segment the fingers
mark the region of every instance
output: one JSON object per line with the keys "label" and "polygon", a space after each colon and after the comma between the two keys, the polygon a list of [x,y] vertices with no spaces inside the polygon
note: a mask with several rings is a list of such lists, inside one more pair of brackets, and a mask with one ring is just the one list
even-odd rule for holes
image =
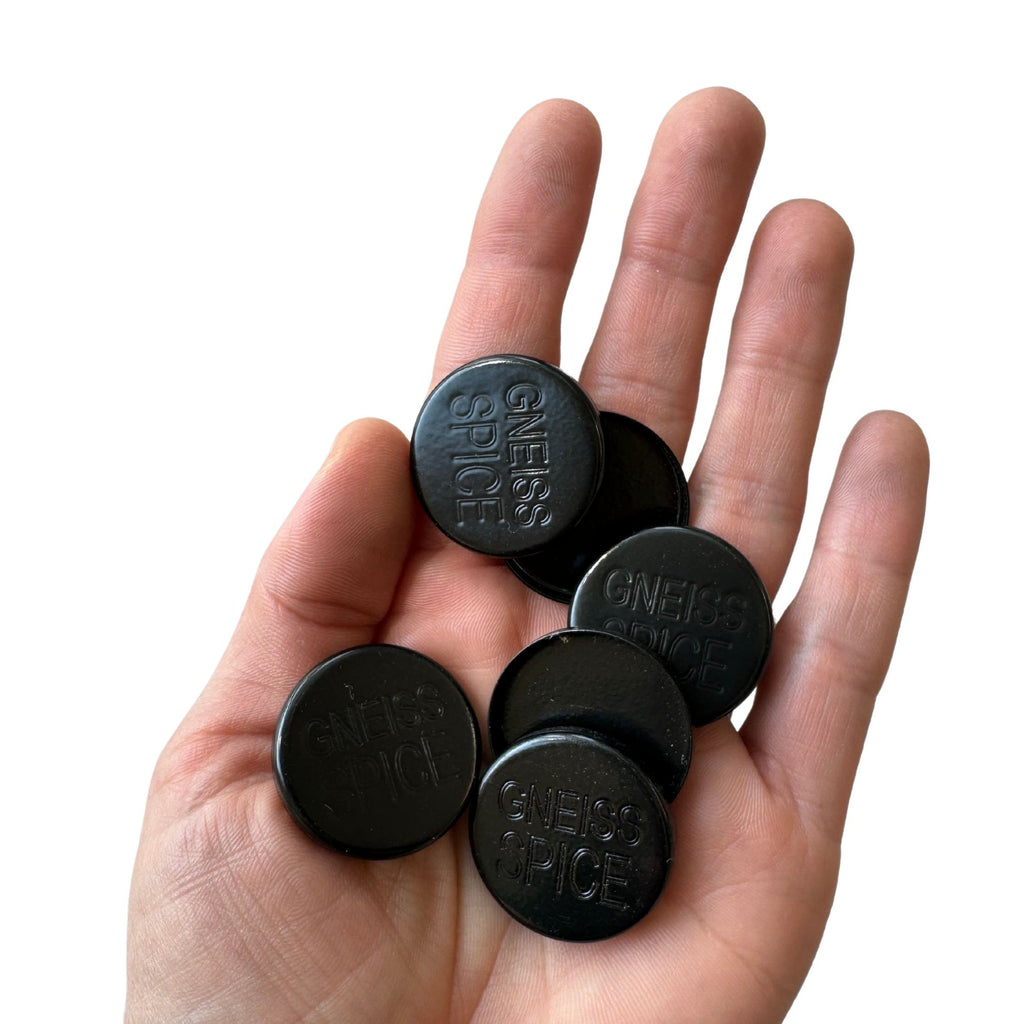
{"label": "fingers", "polygon": [[784,204],[769,213],[755,237],[734,322],[721,393],[706,442],[689,480],[696,524],[723,537],[748,556],[772,595],[778,589],[795,543],[803,513],[810,460],[828,380],[838,346],[853,255],[853,243],[847,226],[834,211],[820,203],[803,200]]}
{"label": "fingers", "polygon": [[272,730],[284,699],[303,674],[326,657],[348,647],[373,641],[375,628],[389,608],[411,539],[414,500],[408,470],[408,442],[394,426],[375,419],[353,422],[340,433],[329,456],[275,537],[262,561],[242,617],[223,661],[190,717],[198,720],[187,724],[261,734]]}
{"label": "fingers", "polygon": [[764,125],[758,110],[742,96],[727,89],[707,89],[684,98],[668,113],[659,130],[626,226],[619,265],[593,346],[584,365],[581,381],[600,408],[620,412],[642,421],[662,435],[681,457],[687,441],[696,405],[702,355],[718,282],[739,226],[764,143]]}
{"label": "fingers", "polygon": [[805,581],[778,626],[771,660],[751,712],[742,729],[743,740],[768,783],[793,795],[808,823],[838,843],[853,781],[875,700],[891,659],[921,533],[928,473],[928,451],[922,434],[914,422],[897,413],[876,413],[859,422],[844,448],[826,506]]}
{"label": "fingers", "polygon": [[502,352],[530,355],[552,362],[558,362],[561,309],[587,224],[600,155],[600,133],[594,117],[584,108],[567,100],[546,101],[528,112],[513,129],[499,157],[478,211],[465,266],[438,349],[434,370],[434,382],[463,363],[483,355]]}

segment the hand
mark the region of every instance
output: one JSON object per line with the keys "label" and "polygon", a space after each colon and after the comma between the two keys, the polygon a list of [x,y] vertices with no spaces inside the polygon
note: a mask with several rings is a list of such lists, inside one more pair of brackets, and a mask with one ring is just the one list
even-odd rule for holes
{"label": "hand", "polygon": [[[893,649],[922,524],[927,472],[926,444],[915,424],[897,413],[874,413],[857,424],[842,453],[805,580],[776,629],[774,647],[750,714],[738,732],[727,719],[696,730],[691,776],[673,804],[678,854],[663,898],[640,924],[611,940],[583,946],[544,939],[512,921],[487,893],[470,858],[465,819],[434,845],[407,858],[382,862],[351,860],[320,847],[295,827],[277,796],[270,770],[271,737],[282,702],[297,680],[321,659],[344,648],[376,641],[410,646],[446,666],[465,687],[482,723],[499,670],[529,641],[564,624],[565,609],[527,590],[501,563],[454,546],[427,521],[412,495],[406,439],[386,422],[360,421],[348,427],[271,545],[223,662],[157,763],[129,905],[128,1019],[132,1021],[547,1021],[770,1022],[783,1018],[810,965],[833,899],[847,801],[874,702]],[[850,233],[836,212],[814,201],[795,201],[770,211],[755,237],[734,324],[723,386],[708,438],[691,475],[692,522],[729,540],[751,560],[773,596],[781,583],[802,519],[809,460],[840,331],[852,254]],[[751,103],[727,90],[707,90],[682,99],[663,122],[626,228],[622,257],[581,380],[598,407],[632,415],[658,431],[682,457],[693,421],[702,353],[718,279],[737,230],[762,147],[763,123]],[[598,128],[584,108],[557,100],[532,109],[512,131],[482,201],[465,268],[438,351],[434,378],[483,353],[518,352],[557,362],[560,310],[587,221],[600,149]]]}

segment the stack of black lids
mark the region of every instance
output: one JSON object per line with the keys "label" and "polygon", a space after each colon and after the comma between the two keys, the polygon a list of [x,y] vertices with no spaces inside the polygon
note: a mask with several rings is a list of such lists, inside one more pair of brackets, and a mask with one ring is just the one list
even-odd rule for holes
{"label": "stack of black lids", "polygon": [[569,605],[568,627],[532,642],[512,660],[496,682],[487,718],[493,762],[479,781],[480,745],[476,720],[456,681],[440,666],[411,650],[380,645],[344,652],[318,666],[298,685],[282,711],[275,744],[275,776],[287,808],[308,833],[346,854],[389,858],[416,851],[440,836],[471,802],[471,844],[478,871],[497,901],[523,925],[553,938],[584,941],[614,936],[646,916],[663,890],[675,850],[669,807],[686,779],[692,751],[691,729],[727,715],[753,691],[768,656],[773,628],[771,602],[755,570],[739,551],[717,536],[690,526],[687,484],[675,454],[655,432],[627,416],[597,411],[582,388],[560,369],[527,356],[497,355],[472,361],[449,374],[429,395],[412,430],[411,464],[415,489],[430,519],[452,540],[482,554],[503,558],[518,578],[538,593]]}

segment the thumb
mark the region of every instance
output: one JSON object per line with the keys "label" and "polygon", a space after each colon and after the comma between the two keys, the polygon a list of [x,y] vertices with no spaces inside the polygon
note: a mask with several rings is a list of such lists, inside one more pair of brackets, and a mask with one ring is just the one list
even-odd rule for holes
{"label": "thumb", "polygon": [[[377,627],[388,611],[411,541],[415,502],[408,466],[408,442],[398,429],[384,421],[367,419],[353,422],[339,434],[328,457],[287,518],[263,557],[236,631],[217,670],[166,750],[164,770],[191,775],[200,763],[223,778],[225,770],[235,779],[251,771],[265,771],[269,763],[266,747],[287,694],[310,668],[336,651],[372,641]],[[217,771],[210,758],[230,747],[233,752]],[[256,742],[226,743],[230,739],[248,739]]]}

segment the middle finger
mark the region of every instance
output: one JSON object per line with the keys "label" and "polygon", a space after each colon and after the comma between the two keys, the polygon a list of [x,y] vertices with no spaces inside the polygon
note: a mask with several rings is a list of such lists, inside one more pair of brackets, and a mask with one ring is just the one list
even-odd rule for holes
{"label": "middle finger", "polygon": [[627,222],[619,264],[597,333],[581,374],[581,382],[600,408],[633,416],[660,434],[681,459],[689,436],[696,404],[703,350],[719,279],[738,229],[763,146],[764,126],[759,112],[744,96],[727,89],[706,89],[682,99],[666,116],[653,143],[650,159]]}

